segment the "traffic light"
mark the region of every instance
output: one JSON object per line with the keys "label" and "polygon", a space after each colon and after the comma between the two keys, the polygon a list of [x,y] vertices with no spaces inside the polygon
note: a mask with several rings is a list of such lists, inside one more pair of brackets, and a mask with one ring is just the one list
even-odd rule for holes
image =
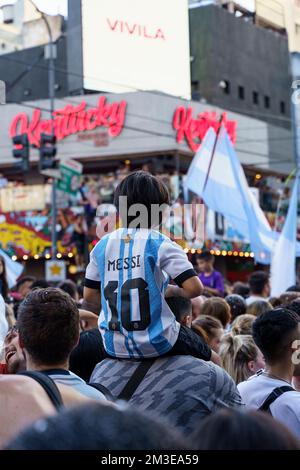
{"label": "traffic light", "polygon": [[19,135],[16,135],[13,139],[12,138],[14,147],[13,152],[13,157],[19,159],[21,159],[20,166],[21,170],[25,172],[30,170],[29,169],[29,143],[27,134],[23,134]]}
{"label": "traffic light", "polygon": [[56,142],[56,137],[55,135],[47,134],[42,133],[40,137],[40,171],[55,168],[56,164],[55,159],[56,153],[57,151],[55,146]]}

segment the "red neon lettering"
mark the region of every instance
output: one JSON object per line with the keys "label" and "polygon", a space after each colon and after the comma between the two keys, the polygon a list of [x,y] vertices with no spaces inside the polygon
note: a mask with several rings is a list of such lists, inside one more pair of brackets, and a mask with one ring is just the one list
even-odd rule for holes
{"label": "red neon lettering", "polygon": [[86,115],[86,120],[85,125],[87,130],[94,130],[97,126],[97,109],[92,109],[88,111]]}
{"label": "red neon lettering", "polygon": [[24,113],[19,113],[13,120],[11,124],[10,129],[11,134],[9,135],[14,135],[12,136],[19,135],[25,133],[26,133],[28,124],[28,118],[26,114]]}
{"label": "red neon lettering", "polygon": [[126,101],[116,102],[109,105],[106,101],[106,97],[100,96],[97,107],[87,109],[87,103],[83,102],[75,106],[69,104],[53,113],[53,119],[45,120],[41,120],[41,110],[38,109],[34,110],[32,117],[30,121],[25,113],[20,113],[12,120],[9,131],[10,137],[14,137],[15,135],[24,133],[28,135],[29,143],[38,147],[40,143],[40,137],[41,133],[52,133],[52,128],[58,140],[62,140],[70,135],[85,131],[90,131],[100,127],[107,127],[109,135],[116,137],[120,134],[124,126],[127,105]]}
{"label": "red neon lettering", "polygon": [[131,29],[129,25],[126,21],[125,25],[129,34],[131,34],[131,35],[135,32],[136,28],[137,25],[135,23]]}
{"label": "red neon lettering", "polygon": [[[196,119],[193,119],[193,109],[190,107],[187,109],[180,105],[175,111],[173,118],[173,127],[177,132],[176,139],[179,144],[186,140],[191,150],[195,152],[198,150],[207,131],[212,126],[217,133],[220,125],[219,119],[216,112],[205,112],[199,113]],[[223,112],[222,116],[223,118],[222,123],[225,127],[233,143],[236,143],[236,121],[230,121],[227,117],[227,113]]]}
{"label": "red neon lettering", "polygon": [[112,24],[109,18],[106,18],[107,22],[109,26],[112,31],[115,31],[117,26],[119,22],[119,20],[115,20],[114,24]]}
{"label": "red neon lettering", "polygon": [[156,33],[155,39],[156,37],[156,39],[160,39],[165,40],[165,37],[163,31],[160,29],[158,29]]}
{"label": "red neon lettering", "polygon": [[112,20],[107,17],[106,20],[110,30],[113,32],[119,32],[142,37],[146,39],[157,39],[166,40],[162,28],[152,29],[152,34],[146,25],[139,24],[137,23],[131,24],[126,21],[120,20]]}
{"label": "red neon lettering", "polygon": [[144,37],[149,39],[153,39],[153,36],[149,35],[148,35],[147,31],[147,27],[145,26],[144,25],[143,32]]}

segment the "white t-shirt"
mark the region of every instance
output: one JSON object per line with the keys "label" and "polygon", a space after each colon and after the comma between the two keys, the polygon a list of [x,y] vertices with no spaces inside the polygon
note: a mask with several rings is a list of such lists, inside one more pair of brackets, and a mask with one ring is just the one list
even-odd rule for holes
{"label": "white t-shirt", "polygon": [[[257,409],[261,406],[272,391],[276,388],[289,385],[285,381],[268,377],[262,374],[257,374],[252,376],[247,380],[241,383],[237,386],[243,402],[249,409]],[[270,406],[270,410],[273,417],[285,425],[294,435],[300,439],[300,392],[296,391],[288,391],[279,396]]]}
{"label": "white t-shirt", "polygon": [[248,306],[253,303],[257,301],[263,301],[268,302],[268,299],[267,298],[259,297],[261,296],[252,295],[250,296],[246,299],[246,302],[247,306]]}
{"label": "white t-shirt", "polygon": [[0,294],[0,357],[1,357],[4,340],[8,330],[8,324],[6,319],[5,310],[5,303],[3,298]]}

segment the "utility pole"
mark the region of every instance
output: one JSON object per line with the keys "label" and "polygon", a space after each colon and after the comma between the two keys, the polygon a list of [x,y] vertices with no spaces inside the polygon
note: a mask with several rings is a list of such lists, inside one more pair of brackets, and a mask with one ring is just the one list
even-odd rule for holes
{"label": "utility pole", "polygon": [[[53,115],[55,104],[55,75],[54,52],[54,46],[52,34],[49,24],[44,15],[43,15],[49,34],[50,41],[49,44],[50,52],[49,50],[48,69],[48,74],[49,92],[50,104],[51,118],[53,121]],[[55,257],[57,253],[57,239],[56,226],[57,218],[56,195],[56,180],[53,176],[52,181],[52,234],[51,238],[52,244],[52,256]],[[52,136],[54,136],[54,127],[52,124]]]}
{"label": "utility pole", "polygon": [[[46,26],[49,38],[49,43],[45,47],[45,57],[48,61],[48,84],[49,90],[50,108],[51,120],[53,120],[53,115],[55,107],[55,65],[54,61],[56,57],[56,44],[54,44],[53,37],[50,25],[46,15],[35,4],[32,0],[30,1],[38,13],[40,13],[43,20]],[[57,235],[56,231],[57,219],[56,189],[56,180],[54,176],[52,179],[52,224],[51,235],[52,253],[52,257],[56,257],[57,253]],[[54,136],[54,126],[52,126],[52,136]]]}
{"label": "utility pole", "polygon": [[2,105],[6,103],[6,87],[5,82],[0,80],[0,105]]}

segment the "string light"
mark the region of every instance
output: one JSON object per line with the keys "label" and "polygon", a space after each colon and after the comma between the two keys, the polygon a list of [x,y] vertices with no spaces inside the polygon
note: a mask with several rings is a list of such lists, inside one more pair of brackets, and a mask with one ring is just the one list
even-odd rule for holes
{"label": "string light", "polygon": [[35,260],[38,260],[39,259],[39,255],[37,254],[35,254],[34,257]]}
{"label": "string light", "polygon": [[46,254],[45,257],[46,259],[50,259],[51,257],[51,255],[50,254]]}
{"label": "string light", "polygon": [[215,252],[214,250],[210,250],[210,252],[213,256]]}
{"label": "string light", "polygon": [[27,261],[29,259],[28,255],[24,255],[23,258],[24,261]]}
{"label": "string light", "polygon": [[216,250],[215,254],[218,256],[222,253],[221,252],[220,250]]}
{"label": "string light", "polygon": [[222,251],[222,256],[226,256],[227,255],[227,251],[225,250]]}
{"label": "string light", "polygon": [[238,256],[238,252],[236,251],[234,251],[233,254],[234,256]]}
{"label": "string light", "polygon": [[202,252],[201,248],[200,250],[199,248],[197,251],[198,254],[201,254]]}
{"label": "string light", "polygon": [[239,254],[240,257],[243,257],[244,255],[243,251],[242,253],[241,251]]}
{"label": "string light", "polygon": [[195,249],[191,249],[191,253],[194,254],[195,254],[196,250]]}
{"label": "string light", "polygon": [[71,258],[74,256],[73,253],[69,252],[71,253],[68,253],[68,257]]}
{"label": "string light", "polygon": [[228,253],[228,256],[232,256],[233,254],[233,252],[232,251],[228,251],[227,255]]}
{"label": "string light", "polygon": [[57,253],[57,255],[56,255],[58,259],[61,259],[62,258],[62,254],[61,253]]}
{"label": "string light", "polygon": [[186,247],[184,250],[185,253],[188,253],[189,251],[188,247],[187,249]]}
{"label": "string light", "polygon": [[77,269],[76,265],[71,265],[68,270],[70,274],[75,274],[77,273]]}
{"label": "string light", "polygon": [[252,251],[250,254],[251,259],[252,258],[254,258],[254,253]]}
{"label": "string light", "polygon": [[11,261],[17,261],[17,259],[18,259],[16,255],[13,255],[11,259],[13,260]]}
{"label": "string light", "polygon": [[247,252],[245,252],[244,256],[247,257],[249,257],[251,255]]}

